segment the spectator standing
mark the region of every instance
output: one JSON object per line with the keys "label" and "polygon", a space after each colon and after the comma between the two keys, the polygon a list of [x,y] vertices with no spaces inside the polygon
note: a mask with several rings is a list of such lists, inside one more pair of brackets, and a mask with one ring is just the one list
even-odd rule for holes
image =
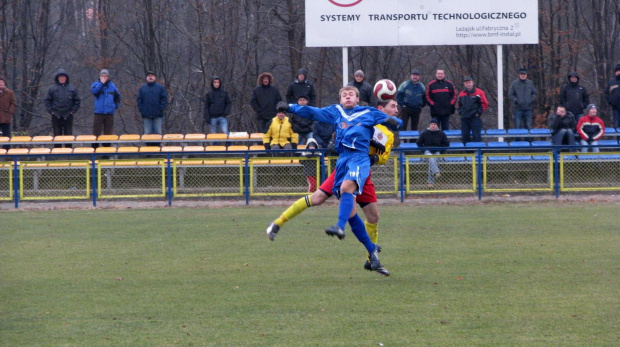
{"label": "spectator standing", "polygon": [[426,104],[426,87],[420,80],[420,71],[416,69],[411,70],[410,79],[400,84],[396,98],[398,104],[401,108],[400,117],[403,122],[403,130],[407,130],[409,121],[411,120],[411,130],[417,131],[419,123],[419,117],[422,109]]}
{"label": "spectator standing", "polygon": [[146,83],[140,87],[138,94],[137,101],[138,108],[142,116],[144,124],[144,134],[162,134],[163,112],[168,104],[168,97],[166,92],[164,86],[156,82],[156,76],[154,72],[148,71],[146,75]]}
{"label": "spectator standing", "polygon": [[587,89],[579,84],[580,78],[577,72],[572,72],[567,75],[568,83],[561,88],[560,95],[560,105],[564,105],[567,111],[573,114],[577,122],[584,114],[583,109],[590,103]]}
{"label": "spectator standing", "polygon": [[437,119],[433,118],[430,122],[427,130],[423,131],[417,141],[417,146],[424,149],[424,154],[430,156],[428,160],[429,164],[427,183],[431,187],[440,176],[441,176],[439,166],[438,168],[437,160],[434,156],[441,154],[444,151],[436,149],[442,147],[449,147],[449,141],[445,133],[438,127],[439,123]]}
{"label": "spectator standing", "polygon": [[531,129],[532,119],[532,110],[534,101],[536,100],[537,92],[533,82],[527,78],[527,71],[524,67],[519,70],[519,78],[513,81],[510,86],[508,96],[512,100],[514,108],[514,128],[521,129]]}
{"label": "spectator standing", "polygon": [[[313,121],[294,114],[290,114],[289,119],[292,125],[293,132],[297,133],[299,137],[299,141],[298,144],[305,144],[307,140],[313,137]],[[297,104],[301,106],[308,105],[308,100],[305,96],[301,96],[298,100]]]}
{"label": "spectator standing", "polygon": [[307,71],[303,68],[300,68],[297,73],[296,79],[290,84],[287,90],[286,97],[288,103],[297,103],[298,99],[303,96],[308,100],[308,105],[315,106],[316,100],[316,92],[313,83],[309,81],[307,77],[308,75]]}
{"label": "spectator standing", "polygon": [[611,105],[613,113],[614,128],[620,128],[620,64],[616,64],[614,71],[614,77],[609,81],[607,86],[605,90],[605,95],[607,102]]}
{"label": "spectator standing", "polygon": [[298,134],[294,133],[289,119],[283,111],[277,111],[276,115],[272,120],[267,131],[263,134],[263,143],[266,150],[275,149],[296,149],[298,141]]}
{"label": "spectator standing", "polygon": [[259,131],[263,133],[267,132],[271,120],[276,114],[276,106],[278,102],[282,101],[282,99],[279,91],[274,85],[274,79],[272,73],[265,72],[258,75],[257,82],[258,86],[252,91],[251,105],[257,116],[259,125]]}
{"label": "spectator standing", "polygon": [[366,82],[364,78],[365,78],[365,73],[361,70],[357,70],[354,74],[354,80],[348,83],[349,86],[354,86],[359,90],[360,96],[360,106],[375,106],[376,104],[374,97],[373,88],[370,83]]}
{"label": "spectator standing", "polygon": [[453,83],[445,78],[445,74],[444,70],[437,70],[435,77],[437,78],[429,82],[426,91],[426,103],[430,106],[431,118],[436,118],[440,123],[440,128],[445,131],[449,129],[449,116],[454,113],[457,96],[457,92]]}
{"label": "spectator standing", "polygon": [[[604,122],[597,115],[597,107],[593,104],[589,104],[586,109],[586,114],[581,118],[577,124],[577,131],[581,139],[580,144],[585,146],[588,145],[598,145],[598,140],[604,135],[605,131]],[[595,147],[591,150],[594,152],[600,152],[599,147]],[[588,147],[583,147],[580,152],[588,152]]]}
{"label": "spectator standing", "polygon": [[213,76],[211,82],[211,91],[205,94],[205,99],[204,116],[205,122],[209,124],[209,129],[210,133],[217,133],[219,129],[219,133],[229,134],[227,117],[230,113],[232,104],[229,93],[222,88],[222,82],[220,76]]}
{"label": "spectator standing", "polygon": [[0,77],[0,136],[7,137],[11,137],[11,125],[13,116],[17,105],[13,90],[8,89],[6,85],[6,80],[2,77]]}
{"label": "spectator standing", "polygon": [[[107,68],[100,71],[99,79],[91,84],[91,91],[94,97],[94,110],[93,131],[93,135],[98,136],[102,134],[107,135],[113,134],[114,128],[114,111],[119,108],[121,99],[120,93],[115,85],[111,80]],[[93,144],[94,149],[98,147],[98,144]]]}
{"label": "spectator standing", "polygon": [[55,84],[50,88],[44,101],[47,112],[52,116],[53,136],[66,135],[72,135],[73,121],[74,114],[79,110],[81,103],[77,90],[70,82],[69,76],[64,69],[59,69],[55,75],[54,80]]}
{"label": "spectator standing", "polygon": [[560,105],[556,108],[556,112],[548,117],[548,127],[551,132],[553,145],[575,145],[575,131],[577,122],[573,113],[567,110],[565,106]]}
{"label": "spectator standing", "polygon": [[468,76],[464,78],[464,85],[465,89],[461,91],[458,97],[458,112],[461,117],[461,128],[463,145],[470,141],[470,131],[473,135],[473,141],[478,142],[482,141],[481,133],[482,127],[481,115],[488,109],[488,102],[485,93],[480,88],[475,87],[474,82],[472,77]]}

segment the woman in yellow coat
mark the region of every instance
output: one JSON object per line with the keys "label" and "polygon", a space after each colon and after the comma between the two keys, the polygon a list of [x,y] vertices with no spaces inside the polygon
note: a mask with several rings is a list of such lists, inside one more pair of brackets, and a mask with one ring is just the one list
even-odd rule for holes
{"label": "woman in yellow coat", "polygon": [[276,116],[271,121],[271,123],[267,131],[263,136],[263,142],[266,149],[296,149],[298,141],[298,134],[293,132],[291,124],[288,117],[286,116],[284,112],[278,112]]}

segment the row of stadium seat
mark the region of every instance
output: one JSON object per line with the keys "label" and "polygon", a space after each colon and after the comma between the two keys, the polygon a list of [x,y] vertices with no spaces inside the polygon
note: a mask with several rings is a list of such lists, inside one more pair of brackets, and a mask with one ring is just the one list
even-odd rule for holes
{"label": "row of stadium seat", "polygon": [[[192,145],[190,146],[165,146],[161,147],[157,146],[143,146],[99,147],[95,149],[91,147],[61,148],[22,148],[0,149],[0,155],[34,155],[57,154],[81,154],[104,153],[108,154],[121,153],[139,153],[168,152],[209,152],[242,151],[265,151],[264,145],[258,145],[246,146],[242,145],[220,146],[198,146]],[[297,149],[301,150],[305,149],[305,145],[299,145]]]}
{"label": "row of stadium seat", "polygon": [[[538,128],[534,129],[512,129],[492,129],[482,130],[482,136],[491,137],[550,137],[551,135],[550,129],[544,128]],[[400,131],[399,135],[401,139],[410,139],[419,138],[420,132],[418,131]],[[620,128],[605,128],[605,136],[620,136]],[[452,129],[444,131],[448,137],[461,137],[461,129]]]}
{"label": "row of stadium seat", "polygon": [[[468,147],[481,148],[479,147],[488,148],[495,148],[518,147],[520,148],[525,147],[548,147],[552,146],[551,141],[544,141],[523,141],[501,142],[469,142],[465,145],[461,142],[450,142],[450,148],[463,148]],[[620,144],[618,140],[599,140],[599,146],[605,146],[616,147]],[[419,149],[418,145],[415,143],[402,143],[399,148],[407,150],[410,149],[412,150]]]}
{"label": "row of stadium seat", "polygon": [[228,135],[224,134],[166,134],[162,135],[158,134],[147,134],[143,135],[135,134],[111,135],[102,135],[98,136],[92,135],[79,135],[75,136],[71,135],[51,136],[15,136],[11,138],[7,137],[0,137],[0,143],[14,143],[27,144],[31,143],[35,144],[56,143],[85,142],[120,141],[132,142],[145,141],[166,141],[170,142],[179,141],[213,141],[232,140],[236,141],[249,139],[258,141],[262,141],[263,133],[255,133],[251,134],[243,133],[232,133]]}

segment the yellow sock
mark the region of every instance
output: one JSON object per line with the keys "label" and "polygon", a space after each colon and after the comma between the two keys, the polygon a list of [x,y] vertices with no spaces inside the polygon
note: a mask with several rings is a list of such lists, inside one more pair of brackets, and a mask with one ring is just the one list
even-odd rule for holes
{"label": "yellow sock", "polygon": [[364,222],[366,229],[366,230],[372,242],[376,244],[378,241],[378,224],[372,224],[367,221]]}
{"label": "yellow sock", "polygon": [[281,226],[285,223],[304,211],[307,208],[312,206],[311,199],[311,194],[301,198],[295,202],[287,209],[283,212],[281,216],[273,222],[279,226]]}

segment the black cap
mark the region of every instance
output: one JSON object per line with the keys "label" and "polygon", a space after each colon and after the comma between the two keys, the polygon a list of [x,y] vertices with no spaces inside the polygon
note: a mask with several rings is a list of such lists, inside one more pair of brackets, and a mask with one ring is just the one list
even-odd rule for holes
{"label": "black cap", "polygon": [[470,76],[466,76],[463,81],[465,82],[468,81],[473,81],[473,78]]}
{"label": "black cap", "polygon": [[420,75],[420,70],[418,69],[412,69],[411,71],[411,75],[412,74]]}
{"label": "black cap", "polygon": [[439,124],[438,120],[436,118],[432,118],[429,122],[429,125],[433,123],[435,124]]}
{"label": "black cap", "polygon": [[146,76],[151,75],[157,76],[156,75],[153,71],[152,71],[147,71]]}
{"label": "black cap", "polygon": [[518,74],[523,74],[521,73],[527,74],[527,69],[523,67],[521,68],[520,68],[518,72],[520,73]]}
{"label": "black cap", "polygon": [[620,71],[620,64],[618,64],[615,66],[614,73],[616,71]]}

